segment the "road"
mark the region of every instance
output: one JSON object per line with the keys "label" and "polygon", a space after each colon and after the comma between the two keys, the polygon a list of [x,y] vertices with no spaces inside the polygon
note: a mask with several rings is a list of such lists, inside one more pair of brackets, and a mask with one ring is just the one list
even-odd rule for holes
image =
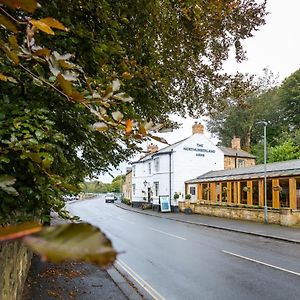
{"label": "road", "polygon": [[129,267],[134,274],[146,282],[164,299],[240,299],[300,299],[300,245],[282,242],[269,239],[203,227],[150,216],[124,210],[109,203],[104,203],[104,195],[92,200],[76,202],[68,206],[71,213],[80,216],[82,220],[89,222],[101,228],[112,241],[115,249],[121,253],[118,258],[123,265]]}

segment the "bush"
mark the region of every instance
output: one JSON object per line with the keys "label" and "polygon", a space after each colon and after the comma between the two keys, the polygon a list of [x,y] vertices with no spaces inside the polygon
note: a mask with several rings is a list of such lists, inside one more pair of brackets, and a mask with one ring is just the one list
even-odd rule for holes
{"label": "bush", "polygon": [[186,194],[185,197],[186,200],[190,200],[191,199],[191,195],[190,194]]}
{"label": "bush", "polygon": [[122,200],[122,204],[123,203],[127,205],[131,205],[131,200],[127,198],[123,198]]}

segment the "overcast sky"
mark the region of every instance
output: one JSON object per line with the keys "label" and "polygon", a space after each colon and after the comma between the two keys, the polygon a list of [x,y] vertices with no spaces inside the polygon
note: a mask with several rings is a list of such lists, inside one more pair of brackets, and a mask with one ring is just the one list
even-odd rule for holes
{"label": "overcast sky", "polygon": [[[260,30],[254,33],[254,37],[244,41],[243,44],[248,59],[242,63],[238,64],[231,59],[224,64],[224,69],[228,72],[233,73],[238,72],[262,75],[264,67],[270,69],[274,74],[278,74],[280,82],[300,68],[299,56],[300,52],[299,25],[298,19],[300,10],[300,0],[267,0],[267,10],[269,14],[266,19],[266,25],[260,28]],[[175,132],[162,135],[171,144],[192,134],[192,126],[196,120],[173,117],[173,119],[183,124],[181,129],[175,131]],[[98,178],[104,182],[111,182],[112,178],[108,175],[104,175]],[[122,164],[119,171],[114,174],[124,173],[126,164]],[[210,138],[209,131],[204,133]]]}

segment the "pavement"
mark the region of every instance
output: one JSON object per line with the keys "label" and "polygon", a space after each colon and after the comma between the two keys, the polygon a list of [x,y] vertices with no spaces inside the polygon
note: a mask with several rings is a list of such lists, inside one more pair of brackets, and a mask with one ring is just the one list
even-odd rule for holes
{"label": "pavement", "polygon": [[266,224],[243,220],[237,220],[222,218],[220,217],[208,216],[197,214],[187,214],[183,213],[163,212],[165,213],[154,211],[150,209],[143,210],[139,208],[134,208],[123,203],[118,202],[114,204],[123,209],[160,218],[163,218],[185,223],[223,230],[268,238],[282,241],[287,242],[300,244],[300,227],[289,227],[273,224]]}
{"label": "pavement", "polygon": [[[146,300],[150,299],[148,293],[138,286],[134,280],[131,281],[117,263],[109,268],[105,269],[87,263],[75,262],[67,262],[62,264],[58,264],[42,261],[39,256],[34,255],[32,259],[31,265],[24,288],[23,294],[21,300],[65,300],[69,299],[84,300],[128,300]],[[52,217],[51,225],[56,225],[66,223],[66,221],[53,214]]]}

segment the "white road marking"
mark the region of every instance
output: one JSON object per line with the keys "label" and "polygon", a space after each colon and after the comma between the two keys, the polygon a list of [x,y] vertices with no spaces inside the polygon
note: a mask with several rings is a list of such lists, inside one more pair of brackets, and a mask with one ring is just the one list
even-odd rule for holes
{"label": "white road marking", "polygon": [[300,276],[300,273],[299,273],[286,269],[276,266],[263,262],[250,258],[243,256],[230,252],[223,250],[222,251],[222,252],[227,254],[230,255],[240,258],[256,263],[264,265],[268,267],[269,267],[282,271],[290,273],[294,275]]}
{"label": "white road marking", "polygon": [[165,298],[161,295],[148,283],[143,279],[134,271],[126,264],[121,260],[119,259],[117,259],[115,263],[116,264],[117,264],[123,269],[142,287],[149,293],[154,300],[165,300]]}
{"label": "white road marking", "polygon": [[169,236],[183,240],[185,240],[187,239],[176,235],[175,235],[162,231],[159,230],[151,227],[148,227],[148,229],[161,233]]}

